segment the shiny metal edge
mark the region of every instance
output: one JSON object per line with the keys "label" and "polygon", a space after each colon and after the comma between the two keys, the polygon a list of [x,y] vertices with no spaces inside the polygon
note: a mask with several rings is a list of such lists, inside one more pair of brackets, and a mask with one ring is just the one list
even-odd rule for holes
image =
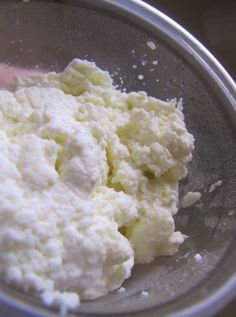
{"label": "shiny metal edge", "polygon": [[[141,0],[99,0],[99,7],[101,8],[103,4],[107,4],[112,7],[127,11],[131,15],[136,16],[140,19],[148,23],[154,27],[160,27],[160,21],[164,23],[162,29],[170,39],[174,41],[192,56],[207,71],[210,76],[217,84],[221,88],[232,107],[230,110],[233,117],[233,121],[236,126],[236,84],[232,78],[221,64],[210,52],[205,46],[186,30],[176,22],[157,9],[146,3]],[[236,271],[230,278],[211,294],[204,299],[196,303],[190,307],[184,307],[172,313],[168,313],[165,317],[198,317],[204,315],[204,317],[211,317],[234,298],[236,293]],[[58,313],[48,311],[46,307],[40,307],[34,308],[30,305],[10,296],[0,292],[0,305],[5,305],[7,310],[10,306],[15,312],[8,311],[9,316],[26,317],[53,317],[58,316]],[[109,317],[116,316],[124,316],[155,317],[158,309],[153,307],[145,311],[120,314],[109,314]],[[106,315],[108,314],[90,314],[78,313],[72,316],[84,317],[87,316],[93,317]],[[98,6],[97,0],[87,0],[86,3],[94,4]]]}

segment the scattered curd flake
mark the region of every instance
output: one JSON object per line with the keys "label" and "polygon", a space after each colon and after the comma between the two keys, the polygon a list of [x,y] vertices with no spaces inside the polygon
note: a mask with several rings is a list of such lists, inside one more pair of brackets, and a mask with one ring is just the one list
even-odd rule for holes
{"label": "scattered curd flake", "polygon": [[222,180],[218,180],[218,181],[211,185],[209,191],[209,193],[211,193],[215,191],[217,187],[220,187],[222,185],[223,181]]}
{"label": "scattered curd flake", "polygon": [[120,287],[117,291],[119,293],[125,292],[125,288],[124,287]]}
{"label": "scattered curd flake", "polygon": [[149,292],[145,291],[142,291],[141,294],[142,297],[148,297],[150,295]]}
{"label": "scattered curd flake", "polygon": [[25,3],[29,3],[31,1],[29,0],[21,0]]}
{"label": "scattered curd flake", "polygon": [[141,63],[143,66],[147,65],[147,60],[145,59],[144,58],[141,62]]}
{"label": "scattered curd flake", "polygon": [[152,41],[148,41],[147,44],[151,50],[155,50],[156,48],[156,46],[154,42]]}
{"label": "scattered curd flake", "polygon": [[192,191],[189,192],[183,197],[182,202],[182,207],[185,208],[189,207],[193,205],[198,201],[199,201],[201,197],[201,193],[199,192],[190,192]]}
{"label": "scattered curd flake", "polygon": [[133,67],[131,68],[136,69],[137,67],[137,65],[135,64],[131,66]]}
{"label": "scattered curd flake", "polygon": [[193,256],[193,260],[194,259],[196,263],[198,263],[202,262],[202,256],[198,253],[197,253]]}
{"label": "scattered curd flake", "polygon": [[139,76],[138,74],[138,79],[141,80],[145,79],[144,78],[144,75],[140,74]]}
{"label": "scattered curd flake", "polygon": [[153,60],[152,63],[153,65],[157,65],[158,64],[158,60]]}
{"label": "scattered curd flake", "polygon": [[230,210],[228,213],[228,216],[232,216],[236,213],[235,212],[234,210]]}
{"label": "scattered curd flake", "polygon": [[181,111],[183,111],[184,107],[183,106],[183,98],[180,98],[176,103],[177,108]]}
{"label": "scattered curd flake", "polygon": [[183,113],[176,106],[176,101],[164,101],[148,96],[144,91],[126,93],[115,88],[109,73],[98,68],[95,63],[78,59],[74,59],[61,73],[36,74],[30,77],[16,78],[11,91],[0,89],[0,278],[7,283],[27,292],[40,295],[45,305],[58,307],[65,312],[78,306],[80,300],[91,300],[105,295],[119,288],[126,279],[130,277],[134,263],[150,263],[156,256],[173,255],[185,239],[185,235],[175,229],[173,216],[178,211],[178,181],[186,175],[186,164],[191,160],[194,147],[194,138],[186,129]]}

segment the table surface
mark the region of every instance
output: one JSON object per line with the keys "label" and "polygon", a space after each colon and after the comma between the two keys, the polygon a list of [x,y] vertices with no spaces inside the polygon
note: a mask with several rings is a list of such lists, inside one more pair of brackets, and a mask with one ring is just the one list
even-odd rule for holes
{"label": "table surface", "polygon": [[[216,57],[233,78],[236,81],[236,42],[235,38],[236,24],[236,0],[199,0],[195,1],[185,0],[145,0],[149,3],[154,6],[167,15],[172,18],[186,29],[198,39]],[[226,307],[214,317],[236,317],[236,299]]]}

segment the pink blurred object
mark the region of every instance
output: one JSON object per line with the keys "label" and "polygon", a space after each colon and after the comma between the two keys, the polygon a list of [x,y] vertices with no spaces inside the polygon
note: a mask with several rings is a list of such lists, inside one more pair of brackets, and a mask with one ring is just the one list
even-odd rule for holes
{"label": "pink blurred object", "polygon": [[5,64],[0,64],[0,87],[8,88],[12,82],[14,76],[26,77],[30,75],[31,75],[40,72],[34,69],[26,69],[18,67],[13,66],[9,66]]}

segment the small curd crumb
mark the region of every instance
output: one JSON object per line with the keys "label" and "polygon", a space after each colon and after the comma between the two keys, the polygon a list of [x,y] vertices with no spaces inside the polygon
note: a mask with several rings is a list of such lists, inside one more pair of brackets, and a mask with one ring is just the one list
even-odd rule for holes
{"label": "small curd crumb", "polygon": [[144,78],[144,75],[140,74],[139,76],[138,74],[138,79],[141,80],[145,79]]}
{"label": "small curd crumb", "polygon": [[141,62],[142,66],[148,65],[147,64],[147,60],[145,59],[144,58]]}
{"label": "small curd crumb", "polygon": [[190,192],[192,191],[189,192],[183,197],[182,202],[182,207],[185,208],[189,207],[193,205],[199,200],[200,200],[201,196],[201,193],[199,192]]}
{"label": "small curd crumb", "polygon": [[153,41],[148,41],[147,44],[151,50],[155,50],[156,48],[156,46]]}
{"label": "small curd crumb", "polygon": [[131,68],[136,69],[137,67],[137,65],[135,64],[131,66],[133,67]]}
{"label": "small curd crumb", "polygon": [[117,293],[120,293],[125,292],[126,289],[124,287],[120,287],[117,291]]}
{"label": "small curd crumb", "polygon": [[211,193],[215,191],[217,187],[220,187],[222,185],[223,181],[222,180],[218,180],[218,181],[211,185],[209,191],[209,193]]}
{"label": "small curd crumb", "polygon": [[193,258],[194,259],[196,263],[200,263],[201,262],[203,257],[198,253],[196,253]]}
{"label": "small curd crumb", "polygon": [[148,297],[149,296],[149,292],[145,291],[142,291],[141,294],[142,297]]}
{"label": "small curd crumb", "polygon": [[230,210],[228,213],[228,216],[232,216],[236,213],[235,212],[234,210]]}
{"label": "small curd crumb", "polygon": [[21,0],[25,3],[29,3],[31,1],[29,0]]}
{"label": "small curd crumb", "polygon": [[158,64],[158,60],[153,60],[152,63],[153,65],[157,65]]}
{"label": "small curd crumb", "polygon": [[177,109],[180,109],[178,110],[183,111],[184,107],[183,106],[183,98],[180,98],[178,102],[176,104]]}

